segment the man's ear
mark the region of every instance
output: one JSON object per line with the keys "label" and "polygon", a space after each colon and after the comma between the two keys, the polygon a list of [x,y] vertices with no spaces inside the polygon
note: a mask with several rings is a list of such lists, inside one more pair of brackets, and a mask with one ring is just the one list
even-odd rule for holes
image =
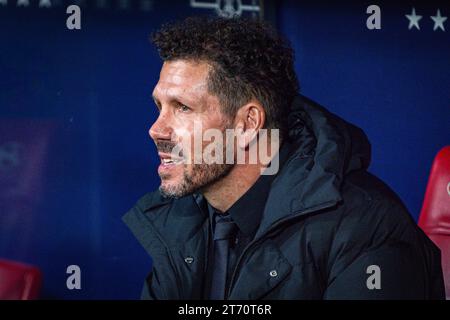
{"label": "man's ear", "polygon": [[237,143],[238,147],[242,149],[246,149],[252,142],[256,142],[259,130],[263,128],[265,124],[266,117],[264,107],[257,101],[253,100],[241,107],[238,111],[235,119],[237,135],[238,136]]}

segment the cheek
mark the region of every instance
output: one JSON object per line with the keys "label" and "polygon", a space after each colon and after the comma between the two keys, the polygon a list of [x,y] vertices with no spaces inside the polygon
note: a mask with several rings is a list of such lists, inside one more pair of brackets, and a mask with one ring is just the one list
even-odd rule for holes
{"label": "cheek", "polygon": [[183,151],[183,155],[185,159],[190,159],[193,161],[195,155],[199,152],[201,156],[202,138],[202,126],[201,122],[197,121],[196,122],[186,123],[182,126],[177,127],[174,131],[175,137],[171,140],[176,141]]}
{"label": "cheek", "polygon": [[182,145],[183,149],[185,149],[192,139],[193,131],[191,127],[186,125],[184,126],[178,126],[174,129],[172,137],[172,141],[173,141],[181,145]]}
{"label": "cheek", "polygon": [[[212,141],[203,141],[205,131],[209,129],[215,129],[223,132],[221,139],[222,146],[225,146],[225,132],[221,131],[224,130],[227,122],[220,116],[215,115],[211,117],[198,117],[192,120],[178,121],[173,132],[172,140],[181,146],[185,158],[194,161],[190,163],[202,163],[202,153],[205,146],[209,145]],[[216,142],[215,138],[213,143]]]}
{"label": "cheek", "polygon": [[175,125],[174,126],[174,131],[173,131],[176,136],[181,137],[186,136],[192,134],[193,128],[193,124],[190,123],[186,121],[177,121]]}

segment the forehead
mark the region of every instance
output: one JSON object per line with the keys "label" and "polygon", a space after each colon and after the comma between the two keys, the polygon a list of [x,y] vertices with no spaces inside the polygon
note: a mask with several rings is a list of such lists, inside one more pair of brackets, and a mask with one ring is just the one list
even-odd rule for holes
{"label": "forehead", "polygon": [[207,79],[210,67],[206,62],[198,62],[186,60],[177,60],[173,61],[165,61],[162,67],[159,80],[154,90],[153,95],[160,99],[175,97],[181,95],[197,95],[195,96],[203,95],[207,90]]}

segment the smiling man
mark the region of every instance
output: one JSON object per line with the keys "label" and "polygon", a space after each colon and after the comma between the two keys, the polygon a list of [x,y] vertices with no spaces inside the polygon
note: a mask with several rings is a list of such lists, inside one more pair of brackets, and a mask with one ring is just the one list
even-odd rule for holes
{"label": "smiling man", "polygon": [[147,194],[124,216],[124,220],[152,258],[153,266],[145,282],[142,297],[149,299],[436,299],[444,297],[444,292],[439,251],[417,226],[397,196],[382,182],[366,171],[370,161],[370,144],[362,131],[299,94],[292,49],[274,30],[260,22],[242,19],[190,18],[181,22],[165,26],[152,36],[163,62],[159,80],[153,91],[153,97],[160,114],[148,132],[156,145],[161,162],[158,171],[161,181],[160,189]]}
{"label": "smiling man", "polygon": [[[206,62],[186,60],[177,60],[164,63],[162,68],[159,81],[153,92],[153,97],[160,114],[159,118],[150,129],[150,136],[156,143],[162,162],[158,169],[161,180],[160,192],[167,197],[180,197],[192,193],[201,187],[216,181],[230,173],[231,165],[217,163],[208,165],[200,163],[194,164],[193,153],[190,148],[182,148],[187,145],[178,139],[190,142],[194,139],[194,126],[198,123],[205,130],[216,128],[224,130],[230,125],[230,121],[220,110],[220,104],[218,98],[208,94],[207,78],[211,68]],[[183,157],[173,157],[173,149],[177,144],[181,144],[181,150],[189,153]],[[191,165],[184,164],[184,158],[190,159]]]}

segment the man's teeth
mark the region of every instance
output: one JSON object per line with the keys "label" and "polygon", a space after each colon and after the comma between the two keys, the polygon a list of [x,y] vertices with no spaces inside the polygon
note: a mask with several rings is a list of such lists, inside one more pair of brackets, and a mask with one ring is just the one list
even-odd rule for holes
{"label": "man's teeth", "polygon": [[165,159],[161,159],[163,164],[177,164],[181,162],[181,160]]}

